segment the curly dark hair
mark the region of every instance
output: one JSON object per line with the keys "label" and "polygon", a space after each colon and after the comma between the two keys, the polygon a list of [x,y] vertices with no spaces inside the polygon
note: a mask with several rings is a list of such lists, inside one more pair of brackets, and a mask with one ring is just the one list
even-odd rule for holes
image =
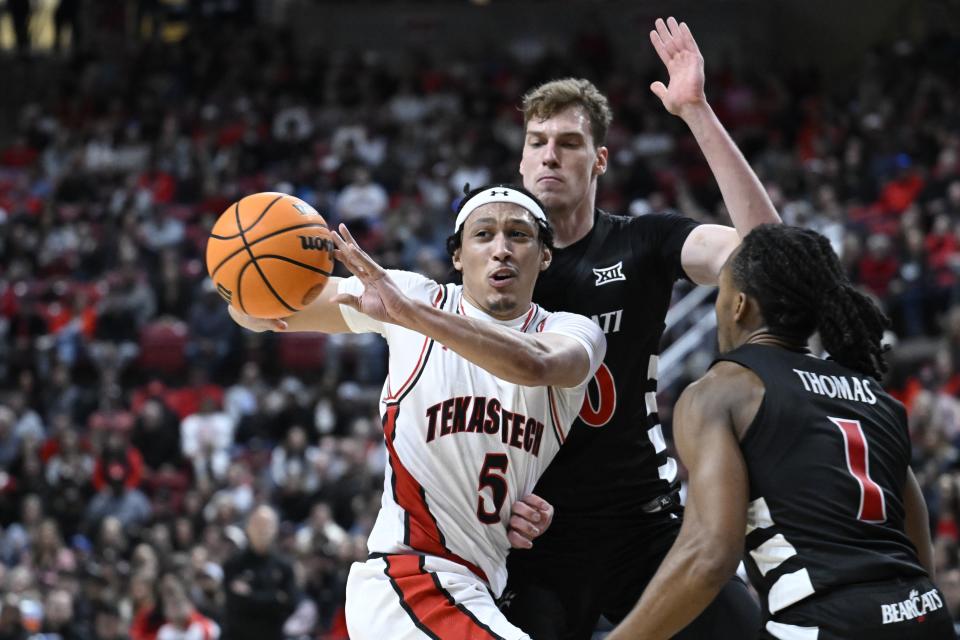
{"label": "curly dark hair", "polygon": [[733,279],[739,289],[757,300],[762,314],[772,333],[794,342],[805,342],[815,331],[819,332],[825,349],[835,361],[847,367],[879,379],[887,369],[882,342],[883,333],[890,325],[889,319],[870,298],[856,289],[850,282],[828,240],[815,231],[777,224],[766,224],[753,229],[744,239],[731,265]]}
{"label": "curly dark hair", "polygon": [[[456,212],[457,216],[467,201],[480,192],[496,188],[508,188],[520,192],[529,197],[545,212],[546,208],[536,196],[522,186],[500,183],[487,184],[471,190],[468,184],[464,186],[464,195],[457,205]],[[551,251],[555,248],[553,244],[554,236],[553,228],[549,223],[534,217],[538,230],[538,240]],[[449,256],[453,256],[455,252],[462,246],[463,226],[446,239],[446,248]]]}

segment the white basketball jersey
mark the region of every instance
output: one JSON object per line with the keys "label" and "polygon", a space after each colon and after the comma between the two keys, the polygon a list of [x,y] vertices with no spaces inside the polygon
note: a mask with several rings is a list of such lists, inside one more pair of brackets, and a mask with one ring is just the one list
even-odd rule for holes
{"label": "white basketball jersey", "polygon": [[[389,369],[380,404],[388,456],[382,505],[368,543],[370,553],[415,552],[439,556],[461,563],[487,581],[495,595],[500,595],[506,583],[506,557],[510,547],[506,532],[513,502],[531,493],[537,481],[557,453],[581,407],[586,387],[604,357],[606,342],[598,325],[585,317],[568,313],[550,313],[534,305],[518,319],[499,322],[469,304],[462,295],[462,286],[438,284],[418,274],[390,270],[391,278],[410,296],[447,311],[507,326],[526,333],[547,332],[566,335],[580,342],[590,356],[590,372],[576,388],[528,387],[506,382],[431,339],[398,326],[377,321],[341,305],[345,321],[353,332],[378,332],[389,344]],[[355,277],[342,280],[338,291],[358,295],[364,287]]]}

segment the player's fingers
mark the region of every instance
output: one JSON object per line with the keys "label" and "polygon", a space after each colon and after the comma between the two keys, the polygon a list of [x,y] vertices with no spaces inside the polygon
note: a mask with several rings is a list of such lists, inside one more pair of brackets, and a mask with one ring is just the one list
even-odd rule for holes
{"label": "player's fingers", "polygon": [[669,59],[669,55],[663,42],[659,34],[655,29],[650,32],[650,40],[658,56],[665,65],[666,65]]}
{"label": "player's fingers", "polygon": [[532,541],[524,537],[518,533],[512,530],[508,532],[508,540],[510,543],[512,548],[528,549],[532,548],[533,544]]}
{"label": "player's fingers", "polygon": [[548,509],[552,509],[550,503],[535,494],[530,494],[522,498],[522,503],[526,504],[540,512],[542,512]]}
{"label": "player's fingers", "polygon": [[663,44],[668,56],[672,55],[675,51],[675,46],[673,42],[673,38],[668,29],[666,24],[663,19],[659,18],[655,21],[656,30]]}
{"label": "player's fingers", "polygon": [[687,48],[699,53],[699,48],[693,35],[686,22],[680,22],[680,29],[682,36]]}
{"label": "player's fingers", "polygon": [[519,501],[513,505],[512,512],[512,516],[517,516],[526,520],[532,523],[536,523],[540,521],[541,517],[541,512],[538,508]]}
{"label": "player's fingers", "polygon": [[332,298],[332,302],[348,306],[356,310],[360,311],[360,298],[350,294],[341,293]]}
{"label": "player's fingers", "polygon": [[344,239],[351,244],[355,246],[358,246],[354,238],[347,227],[344,223],[340,223],[338,227],[339,232]]}
{"label": "player's fingers", "polygon": [[553,506],[548,504],[546,509],[541,510],[543,517],[541,521],[543,523],[542,527],[544,530],[549,527],[552,523],[552,521],[555,511]]}
{"label": "player's fingers", "polygon": [[330,233],[331,238],[335,246],[335,250],[344,251],[347,246],[347,242],[341,235],[338,231],[332,230]]}
{"label": "player's fingers", "polygon": [[673,16],[669,16],[666,22],[666,25],[670,33],[674,40],[680,39],[681,33],[678,22]]}
{"label": "player's fingers", "polygon": [[288,328],[288,324],[284,320],[280,319],[273,319],[272,323],[274,330],[280,331],[284,331]]}
{"label": "player's fingers", "polygon": [[344,223],[340,223],[340,230],[347,242],[351,251],[351,253],[359,264],[363,265],[364,269],[372,274],[378,274],[384,271],[379,264],[364,251],[358,244]]}
{"label": "player's fingers", "polygon": [[664,100],[666,96],[667,92],[667,88],[663,82],[657,81],[651,84],[650,87],[651,90],[659,99]]}
{"label": "player's fingers", "polygon": [[511,516],[509,523],[509,528],[516,531],[522,535],[530,539],[534,538],[542,533],[542,529],[536,525],[522,518],[515,516]]}
{"label": "player's fingers", "polygon": [[334,253],[335,257],[349,272],[365,282],[366,272],[356,259],[353,253],[346,244],[343,249],[337,249]]}
{"label": "player's fingers", "polygon": [[348,246],[351,253],[360,263],[370,263],[375,264],[368,254],[360,247],[345,224],[341,223],[339,226],[340,233]]}

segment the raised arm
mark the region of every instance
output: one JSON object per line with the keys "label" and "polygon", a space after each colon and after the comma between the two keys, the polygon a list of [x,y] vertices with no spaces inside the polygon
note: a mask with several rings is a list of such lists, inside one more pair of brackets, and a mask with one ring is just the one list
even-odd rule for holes
{"label": "raised arm", "polygon": [[[579,384],[592,373],[590,353],[577,339],[556,333],[525,334],[512,329],[446,312],[404,295],[387,273],[358,246],[344,225],[340,225],[340,234],[333,233],[338,260],[365,285],[362,295],[339,294],[334,301],[351,307],[377,320],[396,324],[430,337],[498,377],[510,382],[527,386],[547,386],[572,387]],[[587,322],[591,330],[596,328],[592,342],[598,354],[595,360],[602,360],[605,341],[599,327]]]}
{"label": "raised arm", "polygon": [[718,184],[736,231],[720,225],[703,225],[691,232],[682,250],[681,259],[685,272],[698,284],[716,284],[720,269],[741,238],[757,225],[782,222],[763,186],[706,100],[704,89],[704,62],[698,47],[687,25],[671,17],[665,23],[661,18],[655,22],[656,29],[650,32],[651,42],[669,74],[669,85],[656,81],[650,87],[670,113],[683,119],[696,139]]}
{"label": "raised arm", "polygon": [[743,552],[749,491],[747,473],[734,427],[733,409],[743,400],[739,375],[734,370],[732,379],[716,370],[728,368],[722,363],[713,368],[704,378],[686,389],[678,401],[674,413],[674,434],[678,452],[689,472],[689,484],[685,514],[679,535],[634,609],[609,636],[607,640],[664,640],[671,638],[699,615],[714,598],[735,572]]}

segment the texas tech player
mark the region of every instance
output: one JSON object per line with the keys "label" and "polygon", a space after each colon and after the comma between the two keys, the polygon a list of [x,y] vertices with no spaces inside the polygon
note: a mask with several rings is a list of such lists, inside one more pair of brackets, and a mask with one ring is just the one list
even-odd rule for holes
{"label": "texas tech player", "polygon": [[[926,506],[909,464],[911,449],[905,409],[876,383],[885,368],[880,341],[887,322],[879,308],[849,284],[827,239],[812,231],[765,224],[750,233],[722,271],[716,308],[721,355],[707,375],[684,391],[676,406],[674,428],[679,453],[690,474],[686,520],[679,537],[635,609],[608,639],[668,639],[703,609],[735,570],[745,546],[749,574],[760,595],[764,617],[763,637],[784,640],[895,640],[954,638],[952,621],[933,582],[932,552]],[[806,341],[817,330],[832,360],[816,359],[805,350]]]}
{"label": "texas tech player", "polygon": [[[682,511],[677,502],[677,465],[668,455],[656,408],[657,356],[673,282],[685,276],[701,284],[713,284],[727,255],[754,225],[780,220],[760,184],[706,102],[703,91],[703,61],[689,30],[672,19],[658,22],[651,38],[670,75],[669,88],[658,82],[652,88],[668,110],[686,120],[714,172],[737,230],[715,225],[699,225],[681,216],[653,214],[630,219],[595,210],[597,180],[606,171],[608,151],[604,143],[611,116],[606,99],[589,81],[569,79],[551,82],[532,90],[524,99],[526,135],[520,169],[525,185],[545,203],[557,235],[552,266],[537,283],[535,300],[547,308],[568,310],[594,318],[607,335],[609,349],[569,439],[574,446],[562,450],[535,490],[557,508],[554,522],[531,551],[514,551],[509,558],[510,580],[502,605],[509,618],[539,640],[590,638],[601,614],[617,622],[631,609],[678,533]],[[756,606],[743,584],[734,582],[683,638],[747,638],[760,626]]]}
{"label": "texas tech player", "polygon": [[505,586],[511,504],[531,492],[538,478],[559,450],[582,403],[585,387],[604,357],[605,336],[590,319],[570,313],[551,313],[531,302],[534,283],[551,258],[550,229],[541,205],[522,190],[499,185],[476,190],[462,202],[450,244],[454,265],[463,275],[463,285],[442,285],[417,274],[384,270],[358,247],[341,224],[345,240],[335,235],[339,258],[355,277],[329,283],[316,303],[286,320],[291,330],[379,332],[389,344],[389,370],[380,401],[388,458],[382,505],[368,543],[370,560],[352,566],[347,586],[347,622],[351,637],[357,640],[436,638],[450,640],[530,637],[506,620],[493,601]]}

